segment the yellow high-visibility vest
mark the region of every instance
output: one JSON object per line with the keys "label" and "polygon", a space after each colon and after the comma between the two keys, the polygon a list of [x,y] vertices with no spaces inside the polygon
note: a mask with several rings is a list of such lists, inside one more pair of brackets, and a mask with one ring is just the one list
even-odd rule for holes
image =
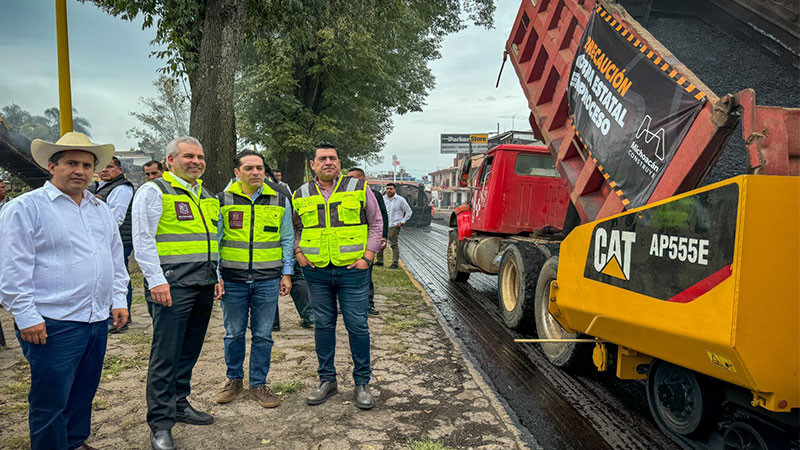
{"label": "yellow high-visibility vest", "polygon": [[162,212],[155,238],[162,269],[170,286],[182,287],[215,284],[217,280],[216,270],[218,257],[217,224],[219,213],[219,201],[202,187],[198,198],[179,183],[170,172],[164,172],[162,178],[151,181],[159,187],[162,193]]}
{"label": "yellow high-visibility vest", "polygon": [[338,180],[327,202],[326,202],[314,180],[305,184],[296,190],[293,197],[293,206],[302,220],[303,227],[299,247],[308,260],[318,267],[324,267],[330,264],[338,266],[346,266],[363,257],[366,249],[368,234],[368,227],[366,217],[366,183],[355,178],[342,176]]}
{"label": "yellow high-visibility vest", "polygon": [[220,250],[220,264],[222,276],[225,280],[242,281],[255,281],[274,277],[276,270],[282,267],[282,251],[280,239],[280,229],[285,209],[286,197],[275,190],[267,182],[263,184],[261,194],[254,201],[242,191],[241,182],[236,182],[218,196],[223,220],[223,234]]}

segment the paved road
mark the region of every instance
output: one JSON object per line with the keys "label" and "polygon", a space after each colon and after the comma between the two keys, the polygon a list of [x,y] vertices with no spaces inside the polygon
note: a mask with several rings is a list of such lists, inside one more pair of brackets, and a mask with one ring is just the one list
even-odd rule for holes
{"label": "paved road", "polygon": [[506,328],[502,322],[497,303],[496,277],[473,273],[468,284],[450,283],[447,273],[446,256],[448,228],[435,223],[425,228],[405,228],[401,234],[401,259],[426,290],[440,313],[459,339],[464,350],[504,401],[510,414],[523,429],[524,438],[533,448],[558,449],[673,449],[677,447],[659,431],[649,415],[643,384],[638,382],[621,382],[611,375],[588,372],[584,374],[567,374],[553,367],[533,345],[513,343],[513,338],[524,336]]}

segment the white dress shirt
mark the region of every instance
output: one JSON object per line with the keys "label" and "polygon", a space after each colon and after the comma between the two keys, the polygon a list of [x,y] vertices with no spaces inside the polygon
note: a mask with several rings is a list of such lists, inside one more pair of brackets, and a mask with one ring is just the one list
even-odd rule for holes
{"label": "white dress shirt", "polygon": [[[135,258],[141,269],[150,289],[154,287],[168,283],[161,267],[155,239],[156,233],[163,209],[163,199],[161,189],[153,182],[145,182],[136,192],[133,199],[132,212],[132,238]],[[174,177],[186,190],[190,192],[198,199],[202,188],[199,183],[192,185],[176,176]]]}
{"label": "white dress shirt", "polygon": [[384,194],[383,196],[389,222],[389,227],[395,227],[400,223],[405,224],[411,217],[413,213],[405,198],[397,194],[392,197]]}
{"label": "white dress shirt", "polygon": [[[128,207],[134,195],[134,190],[132,186],[126,185],[119,185],[110,192],[105,201],[109,206],[116,221],[118,227],[121,226],[124,221]],[[98,189],[109,182],[104,181],[100,181],[98,185]]]}
{"label": "white dress shirt", "polygon": [[94,323],[107,320],[110,308],[127,308],[126,294],[129,278],[123,257],[123,249],[118,229],[109,207],[85,189],[80,205],[48,181],[41,187],[12,200],[0,212],[0,303],[12,313],[19,328],[24,329],[43,322],[43,316],[51,319]]}

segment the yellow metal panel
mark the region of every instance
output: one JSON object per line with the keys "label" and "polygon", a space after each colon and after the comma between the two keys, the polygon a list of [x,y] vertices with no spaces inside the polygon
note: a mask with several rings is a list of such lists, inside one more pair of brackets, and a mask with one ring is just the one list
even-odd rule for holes
{"label": "yellow metal panel", "polygon": [[[762,393],[768,410],[784,410],[800,406],[800,250],[800,177],[750,176],[745,178],[745,189],[747,193],[740,216],[740,226],[737,298],[735,306],[736,322],[731,335],[733,349],[745,363],[756,384],[754,390]],[[785,406],[780,408],[781,400],[785,400]]]}
{"label": "yellow metal panel", "polygon": [[[680,303],[655,298],[620,287],[586,278],[585,272],[591,253],[590,245],[596,225],[615,217],[583,225],[573,230],[561,245],[555,305],[551,304],[550,310],[559,312],[558,320],[566,327],[758,392],[764,406],[772,411],[800,407],[798,367],[800,352],[800,282],[797,277],[800,272],[800,177],[741,176],[615,216],[622,217],[672,202],[726,185],[737,185],[739,192],[735,246],[729,276],[691,301]],[[629,269],[634,274],[637,266]]]}

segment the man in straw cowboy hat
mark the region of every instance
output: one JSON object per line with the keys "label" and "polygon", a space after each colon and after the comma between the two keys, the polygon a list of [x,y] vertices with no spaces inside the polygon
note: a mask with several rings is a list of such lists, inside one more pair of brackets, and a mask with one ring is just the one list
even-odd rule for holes
{"label": "man in straw cowboy hat", "polygon": [[29,422],[31,447],[35,449],[91,449],[85,442],[89,436],[92,404],[100,379],[107,341],[106,321],[110,310],[114,325],[120,329],[128,320],[126,294],[129,277],[123,261],[123,248],[116,222],[108,206],[86,190],[96,167],[106,167],[114,154],[114,145],[95,145],[82,133],[69,132],[54,143],[34,139],[31,149],[35,162],[49,171],[53,177],[44,186],[16,198],[0,211],[0,284],[0,303],[14,315],[16,334],[23,353],[30,364]]}

